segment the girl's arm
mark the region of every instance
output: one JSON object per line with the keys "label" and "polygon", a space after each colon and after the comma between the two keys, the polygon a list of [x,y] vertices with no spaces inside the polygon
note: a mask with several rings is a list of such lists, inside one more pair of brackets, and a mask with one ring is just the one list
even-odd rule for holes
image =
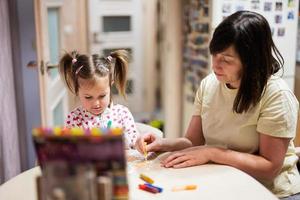
{"label": "girl's arm", "polygon": [[135,122],[133,116],[127,107],[119,105],[120,106],[120,110],[118,114],[121,116],[122,124],[125,136],[128,146],[127,148],[134,148],[135,144],[136,141],[139,135]]}

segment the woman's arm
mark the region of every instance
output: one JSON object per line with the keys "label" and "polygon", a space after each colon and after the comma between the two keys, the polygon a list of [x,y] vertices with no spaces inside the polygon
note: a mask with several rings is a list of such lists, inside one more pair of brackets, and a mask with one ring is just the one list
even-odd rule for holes
{"label": "woman's arm", "polygon": [[[136,149],[141,153],[144,153],[144,151],[149,152],[157,152],[176,151],[181,150],[192,146],[192,144],[190,140],[184,137],[178,138],[162,138],[152,133],[148,133],[144,135],[139,137],[138,138],[135,144]],[[146,143],[146,146],[143,144]]]}
{"label": "woman's arm", "polygon": [[243,171],[260,180],[272,181],[276,177],[280,171],[282,166],[287,149],[289,144],[290,138],[281,138],[269,136],[261,133],[260,135],[259,154],[255,155],[229,150],[218,148],[212,148],[210,154],[210,160],[216,163],[228,165],[235,167]]}
{"label": "woman's arm", "polygon": [[162,138],[158,137],[154,134],[150,133],[139,137],[135,145],[137,150],[142,153],[143,153],[143,149],[144,147],[143,143],[145,142],[147,143],[146,150],[147,152],[166,151],[177,151],[191,147],[197,145],[202,145],[205,143],[202,131],[201,117],[199,116],[193,116],[191,120],[187,131],[184,137],[171,139],[169,138]]}
{"label": "woman's arm", "polygon": [[194,146],[198,146],[203,145],[205,144],[205,140],[203,136],[202,128],[202,124],[201,117],[199,116],[192,116],[192,118],[190,122],[186,133],[184,137],[180,138],[172,139],[165,139],[165,151],[176,151],[188,148]]}
{"label": "woman's arm", "polygon": [[180,168],[204,164],[210,162],[232,166],[241,170],[260,180],[271,181],[276,177],[280,170],[282,166],[284,159],[289,144],[290,138],[281,138],[269,136],[265,134],[260,134],[259,154],[255,155],[231,150],[214,147],[201,146],[189,148],[182,151],[176,152],[171,155],[165,160],[161,163],[166,167]]}
{"label": "woman's arm", "polygon": [[202,123],[201,116],[198,116],[194,115],[191,120],[189,124],[189,126],[186,133],[185,138],[187,138],[192,144],[192,146],[198,146],[203,145],[205,144],[205,140],[203,134],[202,127]]}

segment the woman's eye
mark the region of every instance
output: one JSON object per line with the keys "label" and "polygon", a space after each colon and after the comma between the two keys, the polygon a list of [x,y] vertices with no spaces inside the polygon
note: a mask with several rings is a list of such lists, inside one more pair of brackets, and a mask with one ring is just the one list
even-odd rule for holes
{"label": "woman's eye", "polygon": [[223,57],[222,62],[229,63],[229,61],[224,58]]}

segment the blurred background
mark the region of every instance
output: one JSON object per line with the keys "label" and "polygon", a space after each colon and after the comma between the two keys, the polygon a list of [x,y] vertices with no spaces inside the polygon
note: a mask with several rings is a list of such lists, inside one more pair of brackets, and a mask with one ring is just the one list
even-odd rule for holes
{"label": "blurred background", "polygon": [[[136,121],[146,123],[161,129],[166,137],[178,137],[184,134],[193,111],[194,96],[200,82],[210,71],[210,56],[208,50],[209,41],[215,27],[228,15],[239,10],[250,10],[258,12],[264,15],[270,23],[274,41],[285,59],[285,69],[282,75],[299,100],[300,91],[300,49],[298,21],[299,5],[298,0],[276,1],[256,0],[99,0],[0,0],[0,108],[1,113],[0,130],[0,183],[34,166],[36,160],[30,132],[34,126],[61,126],[67,113],[78,105],[78,99],[67,91],[59,76],[57,66],[60,56],[66,52],[74,50],[88,54],[97,53],[106,56],[112,51],[118,49],[127,49],[131,55],[129,78],[127,89],[127,101],[114,92],[114,102],[127,105],[133,114]],[[294,142],[300,147],[299,136]]]}

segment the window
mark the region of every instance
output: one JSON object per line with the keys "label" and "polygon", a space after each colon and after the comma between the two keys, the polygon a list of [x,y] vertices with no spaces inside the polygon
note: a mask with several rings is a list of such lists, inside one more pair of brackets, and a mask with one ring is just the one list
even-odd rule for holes
{"label": "window", "polygon": [[106,57],[107,55],[108,57],[110,53],[117,50],[122,49],[128,51],[129,55],[129,62],[133,61],[132,60],[132,49],[130,48],[125,48],[119,47],[121,48],[107,49],[103,49],[102,55]]}
{"label": "window", "polygon": [[[50,62],[52,64],[58,64],[59,60],[60,39],[59,35],[60,31],[59,26],[60,25],[59,20],[59,9],[57,8],[48,8],[48,30],[49,42]],[[50,69],[49,74],[52,79],[58,76],[58,69],[56,68],[54,69]]]}
{"label": "window", "polygon": [[131,17],[129,16],[104,16],[103,19],[103,32],[115,32],[126,31],[130,31],[131,29]]}
{"label": "window", "polygon": [[[126,85],[125,93],[128,95],[133,94],[134,88],[133,80],[129,79],[127,82],[127,87]],[[111,89],[112,89],[112,93],[113,95],[117,95],[119,94],[117,88],[113,85]]]}

